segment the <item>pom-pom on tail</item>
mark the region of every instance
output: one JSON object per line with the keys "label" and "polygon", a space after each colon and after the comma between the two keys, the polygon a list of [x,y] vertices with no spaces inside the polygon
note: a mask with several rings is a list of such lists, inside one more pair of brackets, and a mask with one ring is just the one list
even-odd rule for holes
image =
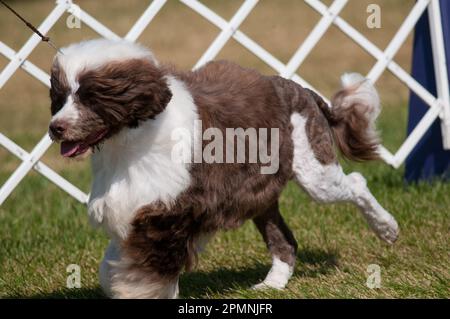
{"label": "pom-pom on tail", "polygon": [[379,143],[379,138],[375,126],[375,122],[381,110],[380,105],[380,100],[377,91],[371,82],[358,73],[343,74],[341,79],[342,89],[336,93],[332,100],[332,106],[329,121],[334,133],[335,140],[341,152],[346,158],[357,161],[362,161],[378,159],[379,155],[377,151]]}

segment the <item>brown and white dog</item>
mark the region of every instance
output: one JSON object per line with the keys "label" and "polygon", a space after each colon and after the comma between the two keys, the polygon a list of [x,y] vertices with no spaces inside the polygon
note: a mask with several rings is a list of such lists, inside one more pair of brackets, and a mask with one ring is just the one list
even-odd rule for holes
{"label": "brown and white dog", "polygon": [[[92,152],[93,183],[88,208],[91,221],[105,229],[111,240],[100,267],[100,284],[109,296],[121,298],[170,298],[178,296],[178,280],[181,270],[192,268],[201,245],[217,231],[239,227],[245,220],[252,219],[261,233],[272,255],[273,265],[265,280],[254,287],[283,289],[294,271],[297,243],[280,215],[278,201],[281,192],[288,181],[293,180],[315,200],[322,203],[351,202],[358,207],[376,234],[388,243],[393,243],[399,234],[396,221],[376,200],[370,192],[362,175],[358,173],[345,174],[338,162],[335,147],[346,157],[353,160],[376,160],[378,140],[373,125],[380,109],[378,95],[373,86],[359,75],[351,74],[343,77],[344,88],[335,95],[331,108],[315,93],[279,76],[266,76],[229,62],[211,62],[195,71],[182,72],[159,64],[148,49],[133,43],[100,39],[82,42],[66,47],[55,57],[51,72],[51,121],[49,131],[52,138],[61,143],[61,154],[66,157],[76,157]],[[188,158],[194,158],[199,151],[192,144],[200,144],[200,153],[207,147],[202,135],[209,127],[224,132],[229,128],[277,128],[277,138],[269,138],[268,145],[277,145],[277,170],[269,174],[260,173],[266,162],[177,161],[173,157],[173,148],[182,144],[190,152]],[[181,127],[191,138],[180,141],[174,138],[173,132]],[[200,131],[195,124],[200,121],[202,125]],[[247,161],[250,154],[246,152],[244,157]]]}

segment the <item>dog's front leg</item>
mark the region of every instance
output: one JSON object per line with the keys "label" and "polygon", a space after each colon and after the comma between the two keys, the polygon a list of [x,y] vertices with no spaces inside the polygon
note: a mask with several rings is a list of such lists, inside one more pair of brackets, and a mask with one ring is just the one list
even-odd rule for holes
{"label": "dog's front leg", "polygon": [[130,233],[120,245],[120,259],[110,262],[111,284],[112,297],[117,298],[176,298],[178,294],[178,278],[184,267],[190,265],[195,253],[192,248],[193,238],[196,237],[197,227],[190,214],[174,212],[161,203],[157,203],[141,207],[135,216]]}
{"label": "dog's front leg", "polygon": [[111,240],[104,254],[104,256],[99,268],[99,275],[100,285],[105,295],[112,298],[111,284],[112,276],[112,265],[120,260],[120,249],[119,245],[116,240]]}

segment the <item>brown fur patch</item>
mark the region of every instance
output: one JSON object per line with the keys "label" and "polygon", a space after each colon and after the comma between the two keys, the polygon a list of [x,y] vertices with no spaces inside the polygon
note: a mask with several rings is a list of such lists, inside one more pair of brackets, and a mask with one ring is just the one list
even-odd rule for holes
{"label": "brown fur patch", "polygon": [[[87,70],[79,74],[77,80],[80,86],[73,96],[75,106],[78,110],[80,117],[76,124],[68,127],[59,139],[69,141],[82,141],[92,134],[104,131],[108,132],[102,140],[106,139],[117,133],[124,127],[137,127],[141,122],[151,119],[164,110],[172,95],[166,82],[164,71],[145,59],[130,59],[130,60],[108,63],[95,69]],[[50,96],[52,103],[51,111],[53,116],[64,105],[70,92],[66,77],[57,60],[55,60],[52,69]]]}
{"label": "brown fur patch", "polygon": [[54,115],[63,107],[66,102],[68,96],[70,92],[70,87],[68,83],[66,75],[64,71],[61,67],[57,59],[55,59],[51,69],[51,79],[50,77],[51,87],[49,93],[50,93],[51,105],[51,114]]}
{"label": "brown fur patch", "polygon": [[262,236],[272,256],[277,256],[282,261],[291,266],[295,265],[297,247],[297,243],[292,233],[284,221],[279,211],[278,201],[276,201],[263,213],[254,218],[254,222]]}
{"label": "brown fur patch", "polygon": [[337,162],[332,133],[327,118],[322,109],[323,106],[318,104],[314,92],[303,88],[296,83],[278,76],[273,76],[273,80],[278,96],[283,103],[291,107],[291,112],[297,112],[307,119],[305,128],[307,137],[315,156],[320,163],[325,165]]}
{"label": "brown fur patch", "polygon": [[[219,129],[225,134],[225,128],[279,128],[279,154],[280,166],[278,171],[272,175],[264,175],[260,173],[263,163],[249,163],[248,152],[246,154],[245,163],[210,163],[193,164],[191,172],[193,180],[192,185],[187,194],[198,211],[207,216],[206,222],[214,228],[233,228],[240,225],[243,221],[265,210],[267,205],[277,199],[283,188],[292,175],[292,168],[293,146],[291,138],[290,113],[286,105],[282,105],[276,95],[270,78],[261,75],[255,71],[242,68],[235,64],[223,61],[209,63],[195,72],[177,74],[185,83],[193,96],[203,123],[203,131],[212,126]],[[270,150],[270,139],[268,147]]]}
{"label": "brown fur patch", "polygon": [[76,102],[90,109],[102,119],[110,128],[110,134],[117,132],[124,127],[137,127],[140,122],[153,118],[158,114],[163,111],[170,100],[172,95],[167,85],[164,72],[149,61],[144,59],[129,59],[131,60],[113,62],[92,70],[88,70],[78,75],[78,81],[80,85],[76,93]]}
{"label": "brown fur patch", "polygon": [[181,271],[184,266],[189,270],[195,262],[196,258],[194,243],[195,239],[199,236],[201,228],[201,216],[196,219],[192,212],[191,207],[178,204],[172,207],[168,207],[160,202],[156,202],[139,209],[132,223],[133,230],[122,246],[128,256],[133,262],[131,267],[150,273],[156,273],[160,276],[168,278],[174,277]]}

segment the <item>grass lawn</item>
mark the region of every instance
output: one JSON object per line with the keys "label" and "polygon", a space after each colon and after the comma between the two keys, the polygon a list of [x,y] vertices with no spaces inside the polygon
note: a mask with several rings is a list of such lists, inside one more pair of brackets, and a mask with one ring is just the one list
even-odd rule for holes
{"label": "grass lawn", "polygon": [[[450,298],[450,254],[450,184],[441,182],[405,186],[402,169],[397,170],[379,162],[365,164],[343,163],[346,172],[359,171],[367,178],[369,186],[382,205],[397,218],[401,229],[399,240],[392,246],[385,245],[371,232],[356,208],[350,205],[317,205],[293,184],[289,184],[281,197],[281,211],[299,243],[297,264],[294,276],[284,291],[253,291],[248,288],[263,279],[270,267],[270,257],[256,229],[250,221],[238,230],[220,233],[212,240],[200,258],[198,269],[182,275],[180,283],[181,297],[190,298]],[[103,297],[98,284],[97,269],[107,242],[105,235],[88,224],[86,207],[78,203],[40,175],[31,172],[0,209],[0,298],[94,298]],[[48,90],[23,72],[19,72],[0,92],[0,131],[29,151],[45,131],[49,118]],[[170,20],[176,30],[183,29],[181,23],[185,23],[189,38],[172,33],[159,34],[155,26],[142,36],[141,41],[152,46],[162,59],[175,61],[182,67],[191,67],[217,33],[214,28],[208,29],[198,22],[203,20],[171,1],[163,13],[164,18],[154,20],[157,26],[164,27],[164,21]],[[296,7],[300,1],[281,0],[282,6],[274,5],[275,1],[262,1],[241,28],[286,61],[307,33],[304,29],[297,29],[295,43],[281,37],[294,29],[284,26],[284,22],[311,25],[317,22],[318,16]],[[310,82],[328,94],[337,88],[338,74],[351,69],[366,73],[371,64],[364,54],[349,49],[342,58],[329,59],[330,48],[339,44],[342,39],[338,35],[319,47],[314,59],[305,62],[300,71]],[[381,79],[379,86],[384,108],[379,123],[385,145],[394,152],[405,138],[407,91],[387,75]],[[399,25],[398,18],[404,16],[414,2],[402,0],[393,5],[394,1],[352,1],[343,16],[355,25],[364,21],[364,10],[358,15],[362,3],[376,2],[388,7],[384,29],[377,32],[367,31],[367,36],[383,48]],[[146,5],[145,1],[134,0],[126,7],[118,0],[114,0],[106,10],[94,1],[78,1],[120,34],[124,34]],[[82,189],[88,192],[90,181],[88,162],[70,162],[60,159],[56,145],[52,147],[42,160]],[[15,25],[9,34],[1,34],[0,39],[17,50],[29,35],[13,18],[0,9],[0,27]],[[234,43],[225,48],[220,57],[229,58],[267,73],[272,72]],[[34,21],[41,21],[54,1],[13,1],[18,9],[34,13]],[[0,186],[21,162],[0,147]],[[65,33],[63,24],[52,36],[61,45],[94,35],[86,28]],[[66,289],[67,267],[72,263],[81,267],[81,289]],[[206,1],[225,17],[229,19],[241,1]],[[381,288],[373,289],[367,288],[368,267],[371,263],[379,265],[381,270]],[[47,71],[53,52],[42,45],[30,58]],[[398,55],[398,62],[408,70],[411,38]],[[258,27],[261,18],[277,36],[265,38],[265,31]],[[173,50],[176,45],[186,45],[186,50]],[[0,70],[8,61],[0,57]],[[274,18],[277,14],[283,17],[283,24]]]}
{"label": "grass lawn", "polygon": [[[295,274],[285,291],[253,291],[248,288],[263,278],[270,266],[270,259],[263,242],[252,223],[247,223],[240,229],[219,234],[209,245],[205,253],[201,255],[199,266],[194,272],[184,274],[181,278],[181,296],[191,298],[298,298],[421,297],[449,298],[449,228],[450,184],[439,183],[405,186],[402,179],[402,171],[393,169],[382,163],[373,163],[364,165],[346,164],[346,171],[359,170],[366,176],[370,187],[381,203],[397,217],[402,232],[397,243],[390,247],[380,242],[370,230],[355,208],[349,205],[319,205],[312,202],[293,183],[288,186],[281,199],[281,209],[299,244],[298,259]],[[85,207],[70,198],[42,177],[32,173],[0,209],[0,296],[4,297],[69,298],[102,297],[98,285],[97,268],[108,240],[102,233],[93,229],[88,225]],[[77,264],[81,267],[82,289],[65,289],[67,275],[66,267],[70,264]],[[374,263],[381,267],[381,289],[370,289],[366,286],[367,266]],[[87,187],[89,178],[88,169],[77,169],[63,172],[69,179]],[[382,119],[382,126],[396,131],[396,112]],[[8,175],[3,171],[0,176],[4,178]]]}

